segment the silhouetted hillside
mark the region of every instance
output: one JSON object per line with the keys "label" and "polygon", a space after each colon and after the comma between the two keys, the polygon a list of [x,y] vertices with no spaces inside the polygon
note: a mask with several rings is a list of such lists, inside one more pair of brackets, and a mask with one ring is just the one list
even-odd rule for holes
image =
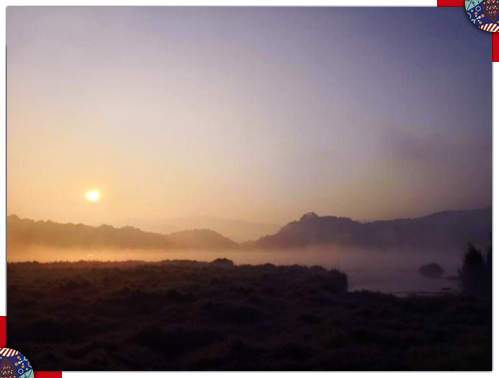
{"label": "silhouetted hillside", "polygon": [[7,219],[7,243],[9,247],[32,245],[40,245],[66,248],[71,247],[78,247],[89,248],[104,247],[134,249],[185,249],[189,248],[204,249],[217,249],[236,248],[238,244],[223,236],[213,231],[207,230],[194,230],[175,233],[168,235],[145,232],[133,227],[116,228],[106,225],[95,227],[79,224],[63,224],[50,221],[35,221],[27,219],[22,219],[12,214]]}
{"label": "silhouetted hillside", "polygon": [[264,237],[254,242],[253,246],[260,248],[298,248],[312,245],[335,244],[372,248],[460,248],[472,240],[481,245],[488,245],[490,233],[492,229],[492,207],[469,211],[449,211],[436,213],[425,217],[410,219],[401,219],[363,223],[346,218],[328,216],[320,217],[314,213],[305,214],[300,220],[289,223],[276,234]]}
{"label": "silhouetted hillside", "polygon": [[[291,222],[279,230],[276,234],[263,237],[256,241],[245,243],[243,247],[264,249],[287,248],[297,248],[316,245],[332,244],[368,248],[386,249],[391,248],[410,248],[455,249],[459,252],[471,239],[479,247],[489,246],[490,242],[490,234],[492,227],[492,208],[467,211],[446,211],[420,218],[370,222],[362,223],[348,218],[328,216],[321,217],[313,213],[304,214],[299,221]],[[60,247],[107,247],[133,249],[234,249],[242,246],[212,230],[192,230],[166,234],[151,233],[132,227],[117,228],[107,225],[96,227],[73,223],[64,224],[47,221],[33,221],[12,215],[7,218],[7,239],[8,247],[28,245],[42,245]]]}

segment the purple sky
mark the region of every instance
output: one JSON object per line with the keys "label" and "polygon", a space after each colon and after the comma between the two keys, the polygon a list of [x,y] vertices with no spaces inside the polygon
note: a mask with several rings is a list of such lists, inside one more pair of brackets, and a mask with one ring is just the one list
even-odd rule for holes
{"label": "purple sky", "polygon": [[[8,89],[8,213],[30,218],[89,223],[103,223],[136,217],[154,219],[206,215],[282,224],[308,211],[363,220],[415,216],[448,209],[468,209],[492,205],[492,94],[491,35],[471,25],[463,8],[443,8],[57,8],[9,7],[7,11]],[[84,199],[86,189],[100,189],[103,198],[92,204]]]}

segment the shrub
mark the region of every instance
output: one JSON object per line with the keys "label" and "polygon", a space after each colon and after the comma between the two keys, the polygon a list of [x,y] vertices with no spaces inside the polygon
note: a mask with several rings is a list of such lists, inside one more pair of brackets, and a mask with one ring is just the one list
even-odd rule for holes
{"label": "shrub", "polygon": [[212,260],[212,264],[219,266],[231,267],[235,265],[234,264],[233,261],[225,258],[218,258],[213,261]]}
{"label": "shrub", "polygon": [[333,269],[333,270],[329,271],[328,277],[330,282],[329,289],[329,291],[336,293],[343,293],[347,292],[348,288],[348,279],[347,275],[337,270]]}
{"label": "shrub", "polygon": [[490,295],[492,291],[492,249],[490,246],[486,256],[477,248],[471,243],[470,243],[463,257],[462,267],[459,271],[459,275],[461,282],[463,292],[467,294],[480,295]]}
{"label": "shrub", "polygon": [[428,278],[434,279],[439,278],[441,277],[444,271],[442,267],[439,265],[435,263],[431,263],[431,264],[421,266],[418,272],[422,275]]}

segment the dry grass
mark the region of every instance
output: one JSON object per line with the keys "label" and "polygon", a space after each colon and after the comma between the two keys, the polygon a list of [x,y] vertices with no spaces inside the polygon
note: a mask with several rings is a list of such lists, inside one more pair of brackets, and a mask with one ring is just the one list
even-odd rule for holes
{"label": "dry grass", "polygon": [[8,345],[26,354],[36,370],[394,370],[490,370],[492,366],[491,300],[460,296],[422,297],[401,298],[369,292],[346,293],[346,275],[316,267],[260,265],[256,266],[233,266],[225,261],[210,263],[173,261],[153,264],[133,262],[121,263],[54,263],[50,264],[22,263],[8,264]]}

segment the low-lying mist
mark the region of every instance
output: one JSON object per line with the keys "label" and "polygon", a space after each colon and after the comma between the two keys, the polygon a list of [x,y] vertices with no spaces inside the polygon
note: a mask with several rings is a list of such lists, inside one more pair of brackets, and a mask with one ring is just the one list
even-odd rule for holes
{"label": "low-lying mist", "polygon": [[[207,262],[220,258],[227,258],[239,265],[245,264],[256,265],[261,264],[319,266],[338,269],[348,274],[349,290],[367,290],[398,294],[418,292],[454,292],[459,288],[456,279],[458,266],[461,262],[461,251],[372,250],[334,246],[281,250],[226,250],[222,251],[210,250],[162,250],[148,249],[144,250],[104,248],[98,249],[68,248],[60,248],[36,246],[8,249],[8,262],[36,261],[41,262],[67,261],[71,262],[84,260],[97,261],[125,261],[129,260],[151,262],[166,260],[187,260]],[[418,270],[421,266],[430,263],[437,263],[444,269],[443,277],[439,279],[429,279],[419,274]]]}

